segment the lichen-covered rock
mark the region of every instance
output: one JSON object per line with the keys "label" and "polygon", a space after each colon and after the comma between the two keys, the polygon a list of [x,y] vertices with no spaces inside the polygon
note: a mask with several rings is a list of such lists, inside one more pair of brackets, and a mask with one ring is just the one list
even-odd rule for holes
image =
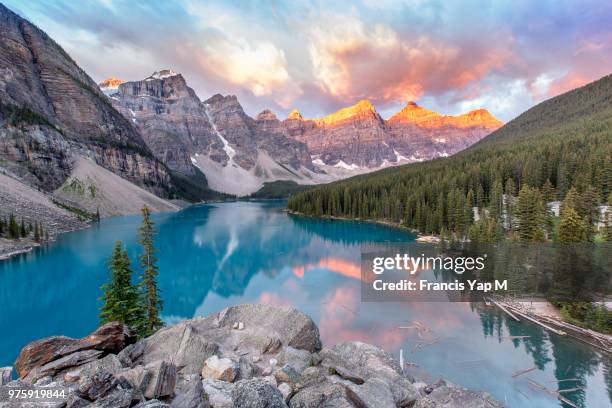
{"label": "lichen-covered rock", "polygon": [[211,406],[215,408],[232,408],[234,407],[231,394],[235,384],[217,380],[205,379],[202,383],[205,393]]}
{"label": "lichen-covered rock", "polygon": [[250,380],[241,380],[237,382],[232,390],[231,395],[234,406],[238,407],[261,408],[287,408],[283,396],[279,390],[268,382],[262,379],[252,379]]}

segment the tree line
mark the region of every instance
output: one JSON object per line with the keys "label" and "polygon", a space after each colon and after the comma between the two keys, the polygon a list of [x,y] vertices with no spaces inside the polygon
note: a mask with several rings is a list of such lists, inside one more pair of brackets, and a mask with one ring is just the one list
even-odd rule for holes
{"label": "tree line", "polygon": [[0,218],[0,237],[16,240],[24,238],[30,238],[39,243],[49,241],[49,233],[47,229],[43,227],[43,223],[35,220],[33,225],[31,221],[26,222],[22,216],[20,222],[18,222],[16,216],[12,213],[7,217]]}

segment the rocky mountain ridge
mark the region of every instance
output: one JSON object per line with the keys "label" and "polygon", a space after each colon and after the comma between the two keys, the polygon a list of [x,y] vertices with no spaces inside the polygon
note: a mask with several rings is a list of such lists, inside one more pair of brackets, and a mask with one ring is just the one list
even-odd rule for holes
{"label": "rocky mountain ridge", "polygon": [[49,193],[55,191],[66,181],[73,171],[78,157],[87,157],[99,165],[124,179],[161,197],[168,197],[175,194],[172,177],[166,166],[155,158],[136,129],[120,113],[115,110],[93,80],[72,60],[68,54],[43,31],[0,4],[0,164],[4,172],[20,182]]}
{"label": "rocky mountain ridge", "polygon": [[69,408],[84,407],[115,408],[139,407],[212,408],[306,408],[323,406],[333,408],[390,408],[401,407],[428,408],[432,407],[461,408],[502,407],[488,393],[463,389],[441,379],[429,385],[407,375],[398,361],[378,347],[357,341],[343,342],[331,347],[323,347],[317,326],[308,316],[291,307],[278,307],[261,304],[231,306],[210,316],[186,321],[162,329],[148,338],[137,341],[132,331],[120,323],[108,323],[83,339],[52,337],[31,343],[22,350],[15,364],[20,380],[11,381],[11,368],[0,369],[0,386],[43,390],[50,387],[68,387],[70,396],[57,404]]}
{"label": "rocky mountain ridge", "polygon": [[266,127],[264,117],[257,121],[246,114],[235,96],[215,95],[202,102],[180,74],[168,69],[159,71],[140,81],[131,81],[120,84],[116,92],[109,95],[111,103],[136,127],[155,156],[172,170],[190,176],[203,173],[212,188],[229,194],[244,195],[257,191],[266,181],[293,180],[306,184],[313,183],[312,178],[316,173],[306,145],[287,137],[275,129]]}
{"label": "rocky mountain ridge", "polygon": [[503,125],[485,109],[475,110],[459,116],[444,115],[418,106],[415,102],[409,102],[406,107],[386,121],[380,116],[371,102],[367,100],[361,100],[356,104],[319,119],[304,119],[299,111],[293,110],[282,123],[286,134],[307,144],[314,157],[327,165],[375,168],[388,165],[427,160],[442,156],[451,155],[467,147]]}
{"label": "rocky mountain ridge", "polygon": [[[301,184],[319,184],[388,166],[426,160],[452,154],[472,144],[502,124],[487,111],[482,109],[457,116],[442,115],[420,107],[414,101],[388,120],[383,119],[369,100],[362,100],[353,105],[321,118],[305,119],[298,110],[292,111],[285,120],[280,120],[271,110],[266,109],[253,118],[245,113],[236,96],[217,94],[202,102],[180,73],[164,68],[139,81],[122,82],[109,96],[114,107],[136,126],[155,156],[173,170],[191,176],[201,171],[213,189],[232,194],[243,195],[255,192],[266,182],[288,180]],[[110,89],[110,84],[118,82],[111,78],[100,84],[101,89]]]}

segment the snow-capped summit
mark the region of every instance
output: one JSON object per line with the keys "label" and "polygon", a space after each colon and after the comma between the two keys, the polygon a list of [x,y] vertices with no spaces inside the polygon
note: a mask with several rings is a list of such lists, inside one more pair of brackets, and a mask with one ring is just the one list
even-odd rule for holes
{"label": "snow-capped summit", "polygon": [[178,75],[180,74],[176,72],[171,69],[164,69],[159,71],[155,71],[152,75],[145,79],[147,80],[160,79],[164,79]]}
{"label": "snow-capped summit", "polygon": [[111,77],[99,83],[98,85],[101,91],[105,94],[109,96],[118,91],[119,85],[121,85],[124,81],[115,77]]}

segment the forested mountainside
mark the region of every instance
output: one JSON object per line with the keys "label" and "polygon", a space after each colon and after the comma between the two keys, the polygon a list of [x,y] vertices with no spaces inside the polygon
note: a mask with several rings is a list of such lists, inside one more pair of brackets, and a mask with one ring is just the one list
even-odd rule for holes
{"label": "forested mountainside", "polygon": [[470,148],[451,157],[392,168],[326,185],[295,195],[289,202],[289,209],[307,215],[389,220],[424,233],[448,233],[457,238],[464,238],[471,234],[472,238],[490,240],[501,232],[501,226],[523,240],[540,240],[552,236],[544,203],[569,198],[586,230],[584,237],[593,238],[592,226],[598,215],[598,205],[609,204],[612,187],[612,76],[607,76],[597,81],[541,103],[521,115]]}

